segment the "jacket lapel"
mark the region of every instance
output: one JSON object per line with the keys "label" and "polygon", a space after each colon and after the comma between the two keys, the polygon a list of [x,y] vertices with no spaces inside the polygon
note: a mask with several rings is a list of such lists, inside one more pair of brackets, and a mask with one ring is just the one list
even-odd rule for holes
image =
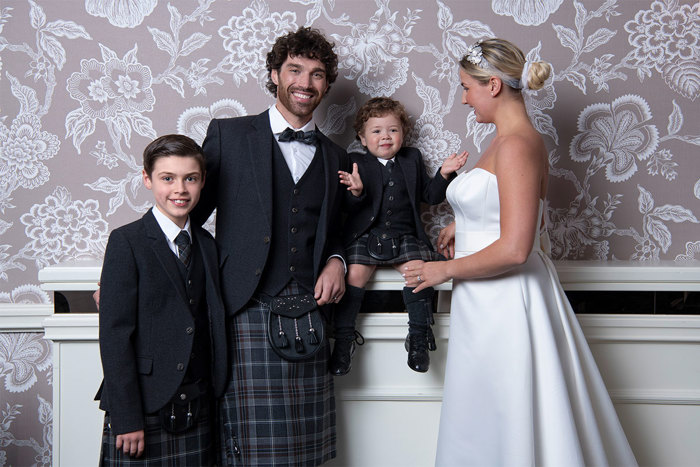
{"label": "jacket lapel", "polygon": [[177,259],[168,245],[163,232],[157,222],[150,209],[143,217],[146,233],[151,243],[151,247],[157,259],[160,263],[165,273],[171,282],[174,288],[185,303],[187,303],[187,297],[183,281],[178,270]]}
{"label": "jacket lapel", "polygon": [[420,199],[422,198],[422,194],[418,194],[416,190],[417,182],[416,176],[418,171],[410,169],[409,165],[413,163],[405,154],[403,148],[396,154],[396,159],[406,182],[407,189],[411,203],[415,206],[416,204],[416,196]]}
{"label": "jacket lapel", "polygon": [[[317,147],[323,159],[324,175],[324,197],[316,233],[314,247],[314,265],[322,264],[320,257],[323,252],[323,247],[326,241],[329,215],[329,211],[332,199],[336,196],[336,192],[338,188],[337,175],[339,167],[338,161],[330,152],[329,142],[323,134],[316,127],[316,132],[318,140]],[[320,271],[314,270],[314,276],[317,277]]]}
{"label": "jacket lapel", "polygon": [[250,158],[249,162],[255,175],[254,180],[262,209],[268,224],[271,225],[272,213],[272,177],[273,137],[270,125],[268,110],[257,116],[252,123],[253,130],[248,135],[248,143],[251,150],[247,151]]}
{"label": "jacket lapel", "polygon": [[200,257],[202,258],[207,278],[207,281],[213,280],[218,288],[218,265],[210,261],[210,258],[217,258],[217,253],[215,243],[212,241],[206,241],[208,240],[203,233],[200,233],[200,229],[193,227],[192,230],[193,235],[197,240],[196,244],[198,245],[201,253]]}
{"label": "jacket lapel", "polygon": [[[375,159],[377,158],[368,152],[363,155],[365,163],[364,165],[367,170],[367,183],[363,183],[367,188],[372,200],[372,208],[373,215],[377,215],[381,206],[383,191],[383,183],[384,183],[381,163]],[[378,188],[379,192],[373,192]]]}

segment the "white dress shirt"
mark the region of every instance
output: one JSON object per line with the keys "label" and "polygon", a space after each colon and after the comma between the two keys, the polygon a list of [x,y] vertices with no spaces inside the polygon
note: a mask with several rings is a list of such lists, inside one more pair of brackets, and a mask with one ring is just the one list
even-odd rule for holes
{"label": "white dress shirt", "polygon": [[177,257],[178,251],[177,245],[173,242],[181,230],[186,230],[190,237],[190,242],[192,241],[192,237],[189,216],[183,229],[178,226],[157,208],[155,205],[152,210],[154,216],[161,229],[166,237],[169,248],[174,252]]}
{"label": "white dress shirt", "polygon": [[[315,154],[316,146],[296,141],[282,142],[278,142],[280,149],[293,178],[295,184],[298,182],[308,168]],[[269,110],[269,116],[271,129],[277,141],[281,133],[287,128],[291,128],[296,131],[315,131],[315,123],[313,118],[301,128],[295,128],[286,121],[274,104]]]}

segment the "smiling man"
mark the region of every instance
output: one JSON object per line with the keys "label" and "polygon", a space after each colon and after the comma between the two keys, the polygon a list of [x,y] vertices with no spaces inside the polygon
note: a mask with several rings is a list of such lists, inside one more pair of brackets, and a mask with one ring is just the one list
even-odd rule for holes
{"label": "smiling man", "polygon": [[[259,115],[211,121],[203,147],[207,162],[207,184],[192,218],[202,224],[217,207],[216,240],[219,247],[222,290],[226,307],[231,367],[228,386],[221,405],[222,461],[224,465],[319,465],[335,456],[335,405],[332,377],[328,370],[328,342],[323,338],[319,343],[320,349],[313,357],[297,361],[286,360],[273,351],[268,340],[267,330],[271,307],[283,296],[288,303],[298,299],[315,301],[320,307],[339,300],[345,292],[345,266],[339,228],[343,190],[338,182],[338,170],[348,170],[348,155],[315,127],[313,113],[337,77],[337,58],[332,46],[319,31],[306,27],[278,38],[267,58],[268,89],[276,98],[275,105]],[[294,335],[288,338],[294,346]]]}

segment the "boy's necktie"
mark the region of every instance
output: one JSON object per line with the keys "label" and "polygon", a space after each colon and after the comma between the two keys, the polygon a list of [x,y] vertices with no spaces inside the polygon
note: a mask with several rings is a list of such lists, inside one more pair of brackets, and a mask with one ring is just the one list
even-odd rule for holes
{"label": "boy's necktie", "polygon": [[388,162],[387,160],[386,168],[387,168],[389,173],[391,173],[394,167],[394,163],[395,164],[393,160],[389,160]]}
{"label": "boy's necktie", "polygon": [[174,242],[178,248],[178,255],[180,260],[188,267],[191,255],[191,243],[189,234],[186,230],[182,230],[176,237]]}

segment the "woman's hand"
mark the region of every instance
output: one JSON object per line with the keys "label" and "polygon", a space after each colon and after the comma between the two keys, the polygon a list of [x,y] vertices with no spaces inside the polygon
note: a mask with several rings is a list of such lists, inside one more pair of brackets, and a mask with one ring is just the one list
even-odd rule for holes
{"label": "woman's hand", "polygon": [[466,162],[468,155],[468,151],[463,151],[462,153],[458,154],[455,153],[451,155],[444,161],[440,170],[441,175],[447,180],[450,174],[454,173],[462,167],[463,167]]}
{"label": "woman's hand", "polygon": [[448,281],[450,278],[447,273],[447,261],[432,261],[419,264],[405,266],[402,274],[405,279],[405,286],[410,287],[415,287],[414,293],[418,292],[426,288]]}
{"label": "woman's hand", "polygon": [[359,197],[363,190],[363,184],[360,176],[358,167],[357,163],[353,163],[353,169],[352,174],[344,171],[338,171],[340,182],[348,187],[347,190],[351,192],[354,196]]}
{"label": "woman's hand", "polygon": [[453,222],[441,230],[437,240],[437,249],[439,253],[443,254],[446,258],[450,259],[454,258],[455,236],[456,224],[457,223]]}

